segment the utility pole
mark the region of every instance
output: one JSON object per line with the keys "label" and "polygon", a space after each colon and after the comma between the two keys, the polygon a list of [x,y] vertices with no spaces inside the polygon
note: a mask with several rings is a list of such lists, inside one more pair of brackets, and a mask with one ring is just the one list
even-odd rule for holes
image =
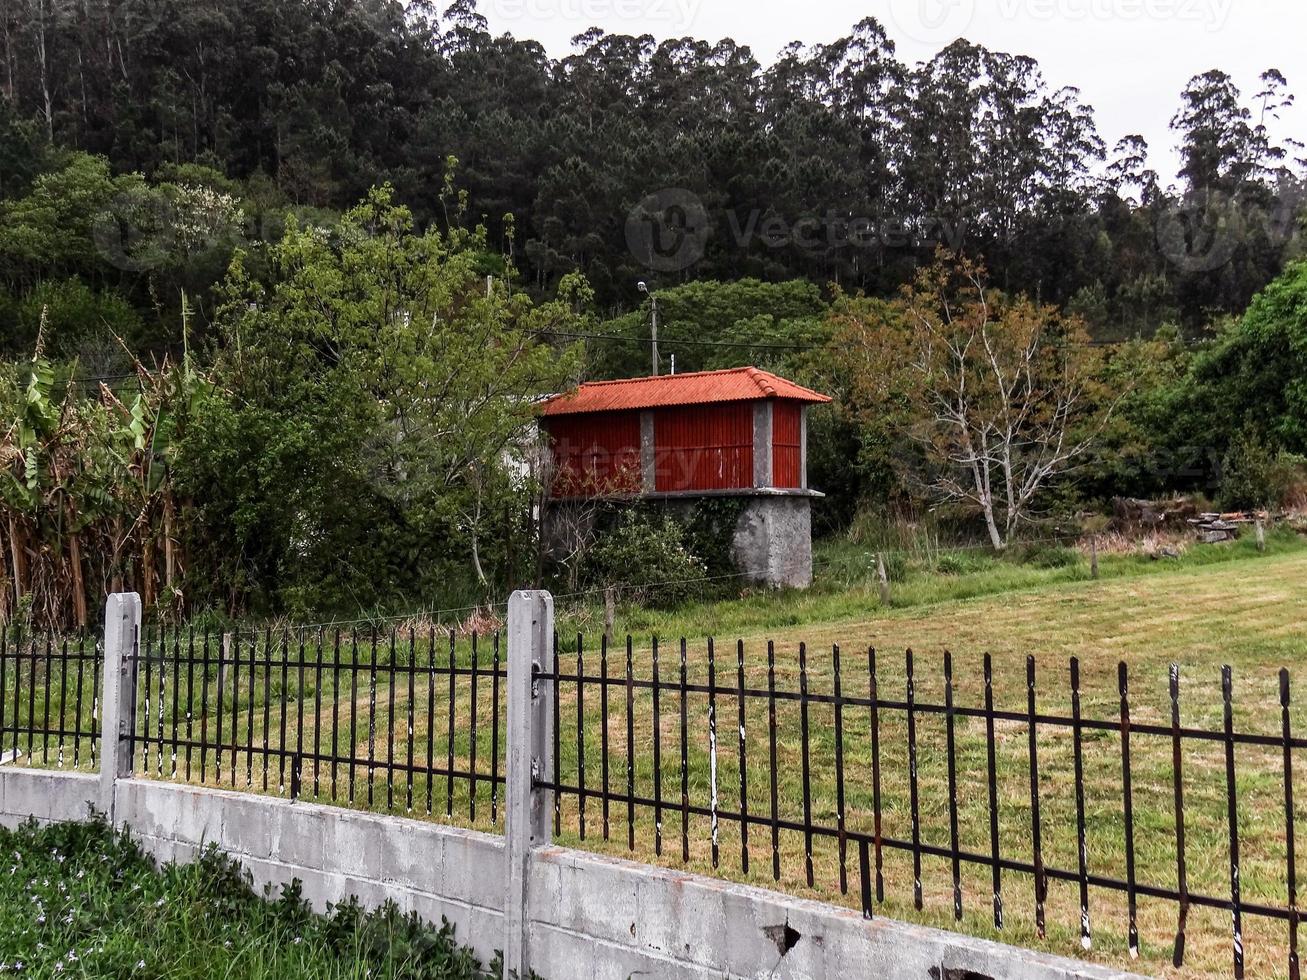
{"label": "utility pole", "polygon": [[652,313],[651,322],[651,344],[652,366],[652,376],[657,377],[659,373],[658,332],[658,314],[657,297],[649,289],[647,283],[642,281],[637,285],[640,292],[650,296]]}

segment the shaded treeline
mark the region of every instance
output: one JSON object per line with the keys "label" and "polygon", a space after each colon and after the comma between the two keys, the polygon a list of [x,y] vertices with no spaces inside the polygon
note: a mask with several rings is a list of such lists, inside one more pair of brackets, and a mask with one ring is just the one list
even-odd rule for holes
{"label": "shaded treeline", "polygon": [[[888,295],[941,243],[983,257],[1002,289],[1082,309],[1099,336],[1133,336],[1170,320],[1196,332],[1221,313],[1237,313],[1281,268],[1300,200],[1301,148],[1273,140],[1275,113],[1288,100],[1286,79],[1268,70],[1257,93],[1242,94],[1219,69],[1196,77],[1181,95],[1174,124],[1184,163],[1176,184],[1151,170],[1142,139],[1102,135],[1077,89],[1050,87],[1036,61],[958,40],[918,66],[902,62],[883,26],[869,17],[835,43],[758,54],[735,42],[582,33],[569,57],[551,59],[536,41],[491,35],[473,0],[459,0],[442,12],[428,0],[191,0],[8,0],[0,9],[0,194],[22,200],[39,174],[64,164],[54,146],[103,155],[116,173],[139,172],[151,180],[205,182],[190,166],[203,165],[234,181],[254,238],[269,237],[257,222],[290,206],[340,211],[386,180],[421,222],[451,222],[444,179],[451,156],[470,219],[488,223],[491,244],[511,254],[526,281],[544,291],[570,270],[583,272],[612,311],[635,305],[634,281],[655,272],[662,285],[691,278],[796,278]],[[667,189],[685,192],[669,203],[703,247],[653,263],[632,254],[629,217],[668,207]],[[33,280],[76,271],[54,254],[23,255],[25,239],[0,244],[0,270],[12,293],[33,289]],[[110,255],[108,282],[146,310],[176,301]],[[191,292],[221,274],[189,268]]]}

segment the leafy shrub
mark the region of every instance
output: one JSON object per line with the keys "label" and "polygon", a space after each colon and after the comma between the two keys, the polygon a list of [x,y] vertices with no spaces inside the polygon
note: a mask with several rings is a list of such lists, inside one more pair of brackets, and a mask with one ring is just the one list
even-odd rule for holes
{"label": "leafy shrub", "polygon": [[688,551],[703,561],[709,575],[725,575],[735,571],[732,549],[736,527],[747,503],[744,498],[734,497],[704,498],[696,504],[685,524],[683,542]]}
{"label": "leafy shrub", "polygon": [[590,555],[591,578],[605,587],[617,587],[625,599],[642,604],[662,606],[675,606],[700,593],[706,581],[707,564],[691,552],[685,543],[686,528],[669,516],[653,516],[637,508],[624,513],[613,528],[605,534]]}
{"label": "leafy shrub", "polygon": [[92,363],[113,363],[122,356],[115,338],[122,338],[130,347],[140,340],[143,328],[140,316],[127,299],[113,290],[95,291],[80,279],[43,281],[23,296],[0,298],[0,352],[21,358],[30,357],[34,351],[39,325],[44,312],[46,320],[44,341],[46,354],[62,358],[89,357]]}
{"label": "leafy shrub", "polygon": [[1301,457],[1272,450],[1263,443],[1251,429],[1245,429],[1232,443],[1223,460],[1217,505],[1224,511],[1271,508],[1285,504],[1302,482],[1304,461]]}
{"label": "leafy shrub", "polygon": [[947,575],[961,575],[974,573],[989,565],[991,560],[986,555],[964,552],[949,552],[939,555],[935,564],[935,571],[940,574]]}
{"label": "leafy shrub", "polygon": [[194,865],[169,865],[158,871],[128,836],[98,820],[38,827],[33,821],[13,831],[0,829],[0,848],[14,869],[0,881],[0,964],[24,963],[14,971],[33,976],[162,977],[191,980],[261,975],[296,980],[338,980],[367,976],[406,980],[490,980],[502,970],[483,970],[472,951],[457,944],[452,926],[434,927],[390,904],[370,914],[351,899],[324,917],[313,914],[296,882],[268,901],[254,891],[249,874],[211,845]]}

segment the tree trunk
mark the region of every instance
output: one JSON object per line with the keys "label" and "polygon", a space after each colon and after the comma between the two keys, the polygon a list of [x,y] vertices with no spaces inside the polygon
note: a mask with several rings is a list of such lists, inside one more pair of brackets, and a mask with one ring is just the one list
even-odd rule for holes
{"label": "tree trunk", "polygon": [[471,555],[475,573],[478,581],[481,586],[488,589],[489,583],[482,566],[479,551],[479,526],[482,509],[482,491],[478,480],[474,513],[471,522]]}
{"label": "tree trunk", "polygon": [[5,71],[5,96],[10,103],[14,103],[16,94],[14,73],[15,67],[13,49],[13,34],[7,8],[3,20],[3,32]]}
{"label": "tree trunk", "polygon": [[47,0],[38,0],[39,11],[36,28],[37,55],[43,101],[43,112],[48,140],[53,143],[54,139],[53,128],[53,106],[50,82],[46,32],[47,28],[46,18]]}
{"label": "tree trunk", "polygon": [[79,534],[73,531],[69,539],[69,561],[71,568],[71,586],[73,594],[74,614],[78,627],[84,630],[88,625],[88,610]]}
{"label": "tree trunk", "polygon": [[165,487],[163,506],[163,525],[165,570],[164,589],[170,596],[173,592],[176,573],[176,559],[173,533],[174,527],[174,504],[170,493]]}
{"label": "tree trunk", "polygon": [[116,516],[114,520],[113,561],[113,573],[111,577],[111,590],[115,593],[122,593],[124,589],[124,581],[121,569],[125,543],[123,537],[121,516]]}
{"label": "tree trunk", "polygon": [[24,548],[20,531],[16,518],[11,515],[9,519],[9,530],[12,574],[13,578],[14,596],[16,607],[21,604],[25,592],[26,566]]}
{"label": "tree trunk", "polygon": [[140,590],[143,607],[148,610],[153,606],[155,599],[154,585],[156,560],[154,534],[150,523],[147,519],[143,524],[143,530],[141,536],[141,548],[142,558]]}

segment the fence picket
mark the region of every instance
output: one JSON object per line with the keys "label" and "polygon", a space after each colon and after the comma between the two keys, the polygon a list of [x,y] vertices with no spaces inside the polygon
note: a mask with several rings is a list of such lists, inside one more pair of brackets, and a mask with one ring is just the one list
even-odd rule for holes
{"label": "fence picket", "polygon": [[872,765],[873,803],[873,822],[875,857],[876,903],[884,903],[881,776],[879,694],[877,672],[876,651],[874,646],[868,648],[869,693],[870,697],[870,730]]}
{"label": "fence picket", "polygon": [[1128,938],[1130,957],[1135,960],[1139,955],[1139,936],[1137,918],[1137,889],[1135,875],[1135,839],[1134,835],[1131,760],[1130,750],[1131,723],[1128,687],[1128,667],[1123,661],[1118,670],[1120,701],[1120,721],[1123,793],[1128,919]]}
{"label": "fence picket", "polygon": [[1033,853],[1036,931],[1039,938],[1043,940],[1046,936],[1045,905],[1047,896],[1047,880],[1043,862],[1037,727],[1036,718],[1036,666],[1034,657],[1030,655],[1027,659],[1027,694],[1028,718],[1027,722],[1030,780],[1032,848]]}
{"label": "fence picket", "polygon": [[469,820],[475,823],[476,819],[478,787],[477,760],[478,741],[477,736],[478,706],[479,637],[475,630],[471,636],[471,657],[469,711]]}
{"label": "fence picket", "polygon": [[741,852],[741,871],[746,875],[749,870],[749,822],[747,760],[745,672],[745,651],[743,639],[737,642],[737,676],[738,746]]}
{"label": "fence picket", "polygon": [[719,868],[720,852],[719,844],[717,724],[716,711],[716,678],[714,641],[710,637],[707,642],[708,686],[708,721],[710,784],[710,818],[711,860],[713,869]]}
{"label": "fence picket", "polygon": [[1177,931],[1173,953],[1173,964],[1177,969],[1183,966],[1186,944],[1186,934],[1190,907],[1189,902],[1186,851],[1186,835],[1183,776],[1183,755],[1180,716],[1180,666],[1173,663],[1169,670],[1169,682],[1171,709],[1172,769],[1173,773],[1175,821],[1177,849],[1177,881],[1179,900]]}
{"label": "fence picket", "polygon": [[806,643],[799,643],[801,746],[802,754],[803,822],[805,868],[806,880],[809,888],[814,886],[812,802],[811,797],[810,745],[809,730],[809,698]]}
{"label": "fence picket", "polygon": [[1299,926],[1297,892],[1294,795],[1290,706],[1290,676],[1287,669],[1281,669],[1279,674],[1283,753],[1286,842],[1286,879],[1288,908],[1290,914],[1288,927],[1289,935],[1289,957],[1288,961],[1290,980],[1300,980],[1300,968],[1298,950],[1298,930]]}
{"label": "fence picket", "polygon": [[653,637],[651,645],[653,689],[652,698],[653,724],[653,751],[655,855],[661,857],[663,852],[662,815],[661,716],[660,694],[661,692],[659,647],[657,637]]}
{"label": "fence picket", "polygon": [[774,643],[769,640],[767,646],[768,668],[769,761],[771,843],[773,879],[779,882],[781,873],[780,852],[779,802],[778,795],[777,711]]}
{"label": "fence picket", "polygon": [[917,736],[915,702],[914,657],[912,649],[908,649],[905,654],[906,685],[910,798],[911,842],[913,870],[913,906],[920,912],[923,908],[922,858],[920,824],[917,747]]}
{"label": "fence picket", "polygon": [[995,928],[1001,931],[1004,925],[1002,891],[1002,868],[1000,856],[999,819],[999,806],[997,786],[996,748],[992,658],[990,654],[984,654],[983,665],[984,697],[985,701],[984,714],[986,731],[987,757],[988,807],[993,917]]}
{"label": "fence picket", "polygon": [[600,640],[600,709],[601,802],[602,812],[602,837],[605,842],[610,841],[610,804],[609,719],[608,634],[604,633]]}
{"label": "fence picket", "polygon": [[840,651],[837,643],[832,648],[834,705],[835,745],[836,810],[839,858],[839,885],[841,894],[845,896],[848,892],[847,858],[846,797],[845,793],[843,703],[841,688]]}
{"label": "fence picket", "polygon": [[635,851],[635,781],[634,684],[633,647],[632,636],[626,636],[626,749],[627,842],[629,851]]}
{"label": "fence picket", "polygon": [[1244,980],[1244,956],[1241,899],[1241,876],[1235,757],[1235,742],[1233,737],[1232,668],[1227,665],[1222,668],[1222,686],[1225,744],[1227,803],[1227,815],[1229,831],[1230,871],[1230,903],[1233,940],[1232,944],[1235,980]]}
{"label": "fence picket", "polygon": [[953,892],[953,909],[955,921],[961,921],[963,912],[959,842],[958,793],[957,778],[953,667],[952,654],[946,650],[944,654],[944,666],[946,701],[946,756],[948,777],[950,850]]}
{"label": "fence picket", "polygon": [[578,787],[577,797],[579,826],[579,834],[582,841],[586,840],[586,821],[587,809],[584,714],[584,670],[583,637],[578,633],[577,640],[576,677],[576,732]]}
{"label": "fence picket", "polygon": [[1072,700],[1073,734],[1073,759],[1075,787],[1077,842],[1077,867],[1079,880],[1080,926],[1081,948],[1088,952],[1092,947],[1092,937],[1089,905],[1088,850],[1086,832],[1082,721],[1081,711],[1080,660],[1073,657],[1070,662],[1070,679]]}

